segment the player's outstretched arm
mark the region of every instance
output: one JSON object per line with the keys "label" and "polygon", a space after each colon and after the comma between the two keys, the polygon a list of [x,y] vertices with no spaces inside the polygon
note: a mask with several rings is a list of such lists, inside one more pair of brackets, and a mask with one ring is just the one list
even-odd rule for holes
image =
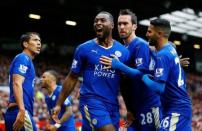
{"label": "player's outstretched arm", "polygon": [[61,123],[63,123],[67,120],[68,120],[71,115],[73,114],[72,110],[72,106],[67,106],[66,109],[65,113],[63,115],[60,120]]}
{"label": "player's outstretched arm", "polygon": [[142,80],[147,86],[149,88],[152,90],[153,90],[158,93],[163,93],[165,89],[165,83],[161,82],[158,82],[151,80],[148,74],[144,74],[146,75],[143,75]]}
{"label": "player's outstretched arm", "polygon": [[111,56],[115,58],[111,58],[106,56],[101,56],[100,59],[100,63],[105,65],[106,67],[105,69],[113,68],[114,69],[118,69],[127,74],[128,75],[132,76],[133,77],[140,75],[142,75],[142,74],[139,70],[131,68],[126,65],[118,60],[119,59],[114,56]]}
{"label": "player's outstretched arm", "polygon": [[73,114],[72,110],[72,106],[66,106],[66,110],[64,114],[63,115],[60,120],[59,120],[53,125],[49,125],[47,128],[47,129],[53,131],[51,130],[56,130],[61,127],[62,124],[69,119],[69,117]]}

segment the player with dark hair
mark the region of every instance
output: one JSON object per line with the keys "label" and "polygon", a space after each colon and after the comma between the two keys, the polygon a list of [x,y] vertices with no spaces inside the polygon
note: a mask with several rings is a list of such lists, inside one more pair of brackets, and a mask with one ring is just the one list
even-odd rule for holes
{"label": "player with dark hair", "polygon": [[[126,105],[127,105],[128,117],[132,117],[129,115],[132,113],[135,120],[133,125],[131,126],[135,126],[136,130],[148,131],[154,131],[158,129],[160,124],[161,112],[161,105],[160,98],[159,94],[148,88],[146,86],[142,81],[141,78],[135,77],[126,77],[124,81],[123,82],[123,87],[121,88],[121,92],[124,98]],[[125,10],[120,10],[118,20],[118,29],[120,38],[122,38],[124,42],[125,46],[126,46],[130,53],[130,60],[128,64],[129,66],[142,72],[146,74],[153,74],[154,68],[155,63],[150,51],[148,43],[143,39],[137,36],[136,36],[135,32],[137,28],[137,18],[135,14],[136,13],[134,13],[128,9],[123,9]]]}
{"label": "player with dark hair", "polygon": [[35,32],[29,32],[27,33],[22,35],[21,38],[21,43],[23,50],[23,52],[17,55],[16,56],[13,60],[10,67],[9,81],[10,93],[8,108],[5,114],[5,121],[6,129],[7,131],[18,130],[29,130],[36,131],[37,129],[34,121],[32,117],[33,115],[34,92],[35,80],[35,71],[34,66],[32,61],[35,57],[35,56],[39,54],[41,49],[41,40],[39,34]]}
{"label": "player with dark hair", "polygon": [[[46,96],[45,94],[45,99],[48,109],[50,116],[52,115],[53,108],[54,108],[58,99],[59,95],[61,91],[61,86],[57,85],[57,83],[58,75],[56,71],[52,70],[48,70],[43,73],[41,79],[41,87],[47,91]],[[49,125],[47,129],[49,130],[66,131],[73,131],[77,130],[75,128],[74,116],[72,110],[72,108],[71,103],[72,99],[70,95],[69,97],[67,97],[61,108],[61,112],[59,114],[59,122],[58,120],[56,124],[54,121],[51,121],[51,125]]]}
{"label": "player with dark hair", "polygon": [[180,130],[187,131],[191,131],[191,117],[192,113],[191,108],[191,102],[187,92],[187,90],[184,71],[183,70],[180,64],[180,61],[176,51],[174,47],[170,44],[169,44],[168,40],[171,30],[170,22],[164,19],[156,19],[151,21],[150,20],[150,25],[148,28],[147,34],[146,35],[149,41],[149,43],[153,44],[157,50],[156,55],[156,65],[155,69],[154,80],[150,79],[148,75],[144,75],[142,79],[149,88],[156,90],[156,92],[160,92],[162,94],[161,96],[163,108],[163,119],[161,123],[161,130],[171,130],[182,131]]}
{"label": "player with dark hair", "polygon": [[128,57],[129,57],[129,53],[125,47],[120,43],[112,38],[112,31],[114,27],[113,17],[110,13],[103,11],[96,15],[94,22],[94,29],[97,37],[82,44],[78,46],[75,52],[71,70],[65,80],[63,84],[63,88],[56,106],[54,112],[53,118],[57,119],[56,118],[61,108],[62,103],[65,99],[72,91],[80,73],[82,73],[83,78],[83,82],[81,86],[80,95],[80,110],[82,114],[83,121],[82,130],[85,131],[97,130],[98,131],[118,131],[119,127],[119,105],[118,101],[120,76],[121,72],[119,70],[109,69],[105,69],[105,66],[99,63],[99,58],[103,55],[109,56],[113,54],[117,56],[122,63],[126,62]]}

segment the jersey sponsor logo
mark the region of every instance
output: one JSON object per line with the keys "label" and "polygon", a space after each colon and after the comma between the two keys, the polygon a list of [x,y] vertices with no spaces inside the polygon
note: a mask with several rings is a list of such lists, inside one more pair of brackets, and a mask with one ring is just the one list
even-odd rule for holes
{"label": "jersey sponsor logo", "polygon": [[163,75],[163,68],[157,68],[155,74],[156,77],[159,77]]}
{"label": "jersey sponsor logo", "polygon": [[119,51],[115,51],[115,55],[118,57],[121,57],[122,55],[123,54]]}
{"label": "jersey sponsor logo", "polygon": [[97,64],[99,65],[95,65],[94,72],[94,76],[99,77],[114,78],[115,76],[115,70],[113,69],[105,69],[105,66],[103,65]]}
{"label": "jersey sponsor logo", "polygon": [[19,68],[18,68],[20,72],[24,74],[25,73],[27,72],[28,67],[24,65],[20,64]]}
{"label": "jersey sponsor logo", "polygon": [[72,64],[71,68],[76,68],[78,63],[79,62],[75,59],[74,58]]}
{"label": "jersey sponsor logo", "polygon": [[143,64],[142,59],[143,58],[138,58],[134,61],[136,62],[136,66],[139,66]]}

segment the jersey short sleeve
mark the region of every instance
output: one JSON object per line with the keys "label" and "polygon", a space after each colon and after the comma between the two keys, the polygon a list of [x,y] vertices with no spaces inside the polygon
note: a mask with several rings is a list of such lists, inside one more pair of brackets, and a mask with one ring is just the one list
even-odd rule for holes
{"label": "jersey short sleeve", "polygon": [[88,53],[81,49],[83,48],[80,46],[78,46],[75,51],[74,56],[71,67],[71,71],[73,71],[75,73],[80,73],[81,69],[82,69],[83,61],[83,56],[84,54],[82,53]]}
{"label": "jersey short sleeve", "polygon": [[157,59],[156,64],[157,62],[155,72],[155,80],[158,81],[166,82],[169,76],[168,77],[170,70],[170,66],[171,68],[172,61],[170,61],[169,56],[164,54],[165,55],[160,55],[158,56],[157,54]]}
{"label": "jersey short sleeve", "polygon": [[146,70],[148,69],[149,61],[150,57],[149,59],[150,54],[148,45],[144,44],[141,44],[140,46],[136,48],[136,52],[135,63],[137,69],[142,70]]}
{"label": "jersey short sleeve", "polygon": [[14,62],[13,67],[13,74],[18,74],[24,76],[26,76],[27,70],[28,72],[29,64],[29,58],[26,57],[28,56],[21,55],[19,56],[17,56]]}

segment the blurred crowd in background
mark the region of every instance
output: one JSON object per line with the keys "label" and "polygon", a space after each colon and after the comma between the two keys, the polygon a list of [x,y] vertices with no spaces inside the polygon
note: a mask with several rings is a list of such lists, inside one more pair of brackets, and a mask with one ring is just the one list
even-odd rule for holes
{"label": "blurred crowd in background", "polygon": [[[35,95],[34,114],[34,118],[37,123],[40,130],[43,130],[49,121],[49,117],[50,117],[48,113],[47,108],[44,97],[43,90],[40,86],[40,77],[44,71],[51,69],[55,70],[60,74],[58,84],[62,84],[63,81],[67,74],[69,70],[69,65],[62,64],[60,64],[57,62],[51,62],[51,59],[47,60],[49,61],[45,60],[36,62],[34,62],[36,70],[37,75],[36,82]],[[192,108],[193,112],[192,123],[193,131],[202,131],[202,80],[202,76],[198,74],[194,73],[187,72],[187,87],[189,91],[191,99],[192,99]],[[7,56],[0,56],[0,126],[2,126],[4,122],[3,113],[5,112],[7,105],[9,94],[8,86],[9,68],[12,58]],[[71,95],[73,99],[72,103],[74,115],[75,115],[75,119],[77,130],[80,130],[82,117],[78,109],[79,103],[79,93],[80,85],[83,79],[79,79],[74,90]],[[122,97],[120,96],[119,95],[120,111],[121,118],[120,123],[121,126],[123,121],[123,120],[126,115],[126,108]],[[122,128],[122,130],[127,130],[123,128]]]}

